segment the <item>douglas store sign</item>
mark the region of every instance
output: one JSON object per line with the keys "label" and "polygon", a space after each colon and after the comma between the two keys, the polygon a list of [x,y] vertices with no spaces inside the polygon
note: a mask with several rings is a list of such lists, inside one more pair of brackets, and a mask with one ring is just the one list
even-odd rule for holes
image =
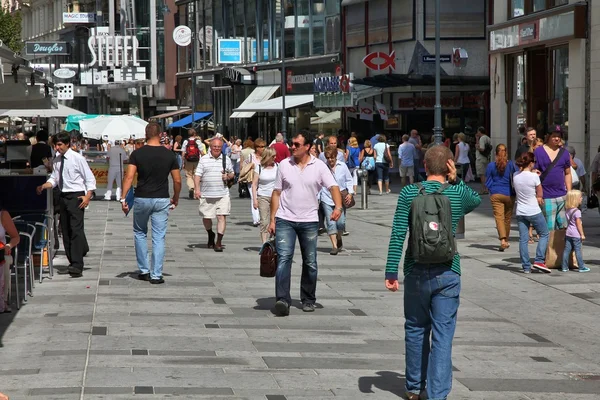
{"label": "douglas store sign", "polygon": [[69,50],[67,42],[26,42],[26,55],[70,55]]}

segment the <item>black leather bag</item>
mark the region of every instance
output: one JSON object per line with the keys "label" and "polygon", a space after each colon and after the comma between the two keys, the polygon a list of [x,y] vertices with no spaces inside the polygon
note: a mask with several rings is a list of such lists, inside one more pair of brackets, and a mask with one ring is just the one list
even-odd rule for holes
{"label": "black leather bag", "polygon": [[597,197],[595,193],[593,193],[588,196],[587,203],[587,208],[589,209],[593,209],[598,207],[599,206],[599,202]]}
{"label": "black leather bag", "polygon": [[260,276],[270,278],[275,277],[277,268],[277,254],[274,241],[275,240],[271,239],[264,243],[259,253],[260,257]]}

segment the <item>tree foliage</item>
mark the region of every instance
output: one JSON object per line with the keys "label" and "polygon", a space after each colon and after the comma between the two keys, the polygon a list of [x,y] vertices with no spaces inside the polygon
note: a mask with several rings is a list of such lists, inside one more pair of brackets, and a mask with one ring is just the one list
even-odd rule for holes
{"label": "tree foliage", "polygon": [[21,26],[22,22],[20,12],[10,13],[5,10],[0,9],[0,41],[2,41],[5,46],[7,46],[16,52],[21,52],[24,43],[21,40]]}

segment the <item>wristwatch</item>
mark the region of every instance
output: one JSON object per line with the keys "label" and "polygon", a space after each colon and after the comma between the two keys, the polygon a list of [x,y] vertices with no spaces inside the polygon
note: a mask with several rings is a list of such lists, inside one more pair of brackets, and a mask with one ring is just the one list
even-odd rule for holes
{"label": "wristwatch", "polygon": [[121,204],[125,204],[126,203],[126,199],[121,199],[120,202]]}
{"label": "wristwatch", "polygon": [[341,212],[344,210],[343,207],[336,207],[335,209]]}

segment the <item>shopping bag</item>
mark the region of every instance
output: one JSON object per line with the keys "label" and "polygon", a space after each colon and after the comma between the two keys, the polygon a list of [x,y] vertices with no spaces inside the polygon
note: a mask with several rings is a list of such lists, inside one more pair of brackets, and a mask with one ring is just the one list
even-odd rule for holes
{"label": "shopping bag", "polygon": [[[549,232],[549,237],[545,260],[546,267],[552,269],[560,269],[562,266],[562,259],[565,246],[566,236],[566,229],[557,229]],[[578,267],[573,250],[570,255],[569,266],[570,269],[577,269]]]}

